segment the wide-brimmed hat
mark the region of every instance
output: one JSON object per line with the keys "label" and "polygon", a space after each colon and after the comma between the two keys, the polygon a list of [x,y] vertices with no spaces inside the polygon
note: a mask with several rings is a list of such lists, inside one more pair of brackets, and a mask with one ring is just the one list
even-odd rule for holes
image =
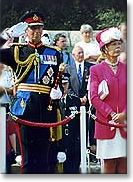
{"label": "wide-brimmed hat", "polygon": [[113,28],[108,28],[101,31],[96,35],[96,39],[99,44],[100,49],[105,45],[113,41],[117,40],[121,40],[121,34],[120,30],[116,27],[111,27]]}

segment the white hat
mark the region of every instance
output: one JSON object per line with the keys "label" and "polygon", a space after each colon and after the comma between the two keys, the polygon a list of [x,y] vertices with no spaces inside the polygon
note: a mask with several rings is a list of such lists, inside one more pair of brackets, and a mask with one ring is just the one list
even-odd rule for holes
{"label": "white hat", "polygon": [[121,34],[120,30],[116,27],[111,27],[113,28],[109,28],[101,31],[96,35],[96,39],[99,44],[100,49],[101,48],[105,45],[109,43],[114,40],[121,40]]}

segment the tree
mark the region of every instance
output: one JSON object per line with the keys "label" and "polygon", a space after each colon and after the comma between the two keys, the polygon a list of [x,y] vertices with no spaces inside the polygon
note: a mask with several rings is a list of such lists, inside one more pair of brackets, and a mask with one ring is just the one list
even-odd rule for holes
{"label": "tree", "polygon": [[125,0],[118,1],[114,0],[60,0],[22,0],[5,0],[1,1],[1,26],[1,30],[2,30],[7,27],[9,27],[17,23],[24,12],[31,9],[35,10],[41,10],[41,12],[43,12],[45,19],[45,28],[49,30],[79,30],[80,26],[85,23],[90,24],[95,29],[103,28],[107,26],[118,25],[116,24],[120,23],[126,16],[127,5],[126,7],[127,1]]}
{"label": "tree", "polygon": [[116,10],[112,8],[113,9],[99,10],[98,9],[97,14],[95,18],[96,20],[97,18],[97,25],[96,29],[103,29],[109,27],[117,26],[120,25],[121,22],[126,22],[126,16],[123,12],[117,11]]}

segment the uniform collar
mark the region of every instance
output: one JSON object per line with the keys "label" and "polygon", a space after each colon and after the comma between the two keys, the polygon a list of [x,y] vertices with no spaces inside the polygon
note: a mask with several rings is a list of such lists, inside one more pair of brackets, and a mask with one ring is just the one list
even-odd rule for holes
{"label": "uniform collar", "polygon": [[44,44],[40,41],[39,43],[35,44],[34,44],[30,42],[28,42],[28,45],[33,48],[38,48],[42,46]]}

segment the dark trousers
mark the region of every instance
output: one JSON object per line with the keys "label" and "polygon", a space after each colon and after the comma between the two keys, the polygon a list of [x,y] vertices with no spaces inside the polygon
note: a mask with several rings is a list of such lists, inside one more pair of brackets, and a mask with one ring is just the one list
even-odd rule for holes
{"label": "dark trousers", "polygon": [[[34,135],[33,135],[34,137],[29,137],[32,139],[25,142],[23,142],[24,161],[24,163],[23,172],[26,174],[51,174],[55,173],[55,168],[57,161],[57,150],[56,144],[49,141],[49,137],[48,139],[46,135],[45,137],[47,138],[41,137],[40,139],[34,138],[36,136]],[[41,133],[40,134],[41,136]]]}
{"label": "dark trousers", "polygon": [[12,149],[6,156],[6,174],[11,174],[11,165],[15,163],[16,163],[15,160],[15,156],[16,158],[15,153]]}
{"label": "dark trousers", "polygon": [[77,174],[79,173],[80,161],[80,141],[75,141],[73,144],[73,142],[65,148],[66,158],[66,162],[65,160],[63,167],[65,175],[66,174]]}

